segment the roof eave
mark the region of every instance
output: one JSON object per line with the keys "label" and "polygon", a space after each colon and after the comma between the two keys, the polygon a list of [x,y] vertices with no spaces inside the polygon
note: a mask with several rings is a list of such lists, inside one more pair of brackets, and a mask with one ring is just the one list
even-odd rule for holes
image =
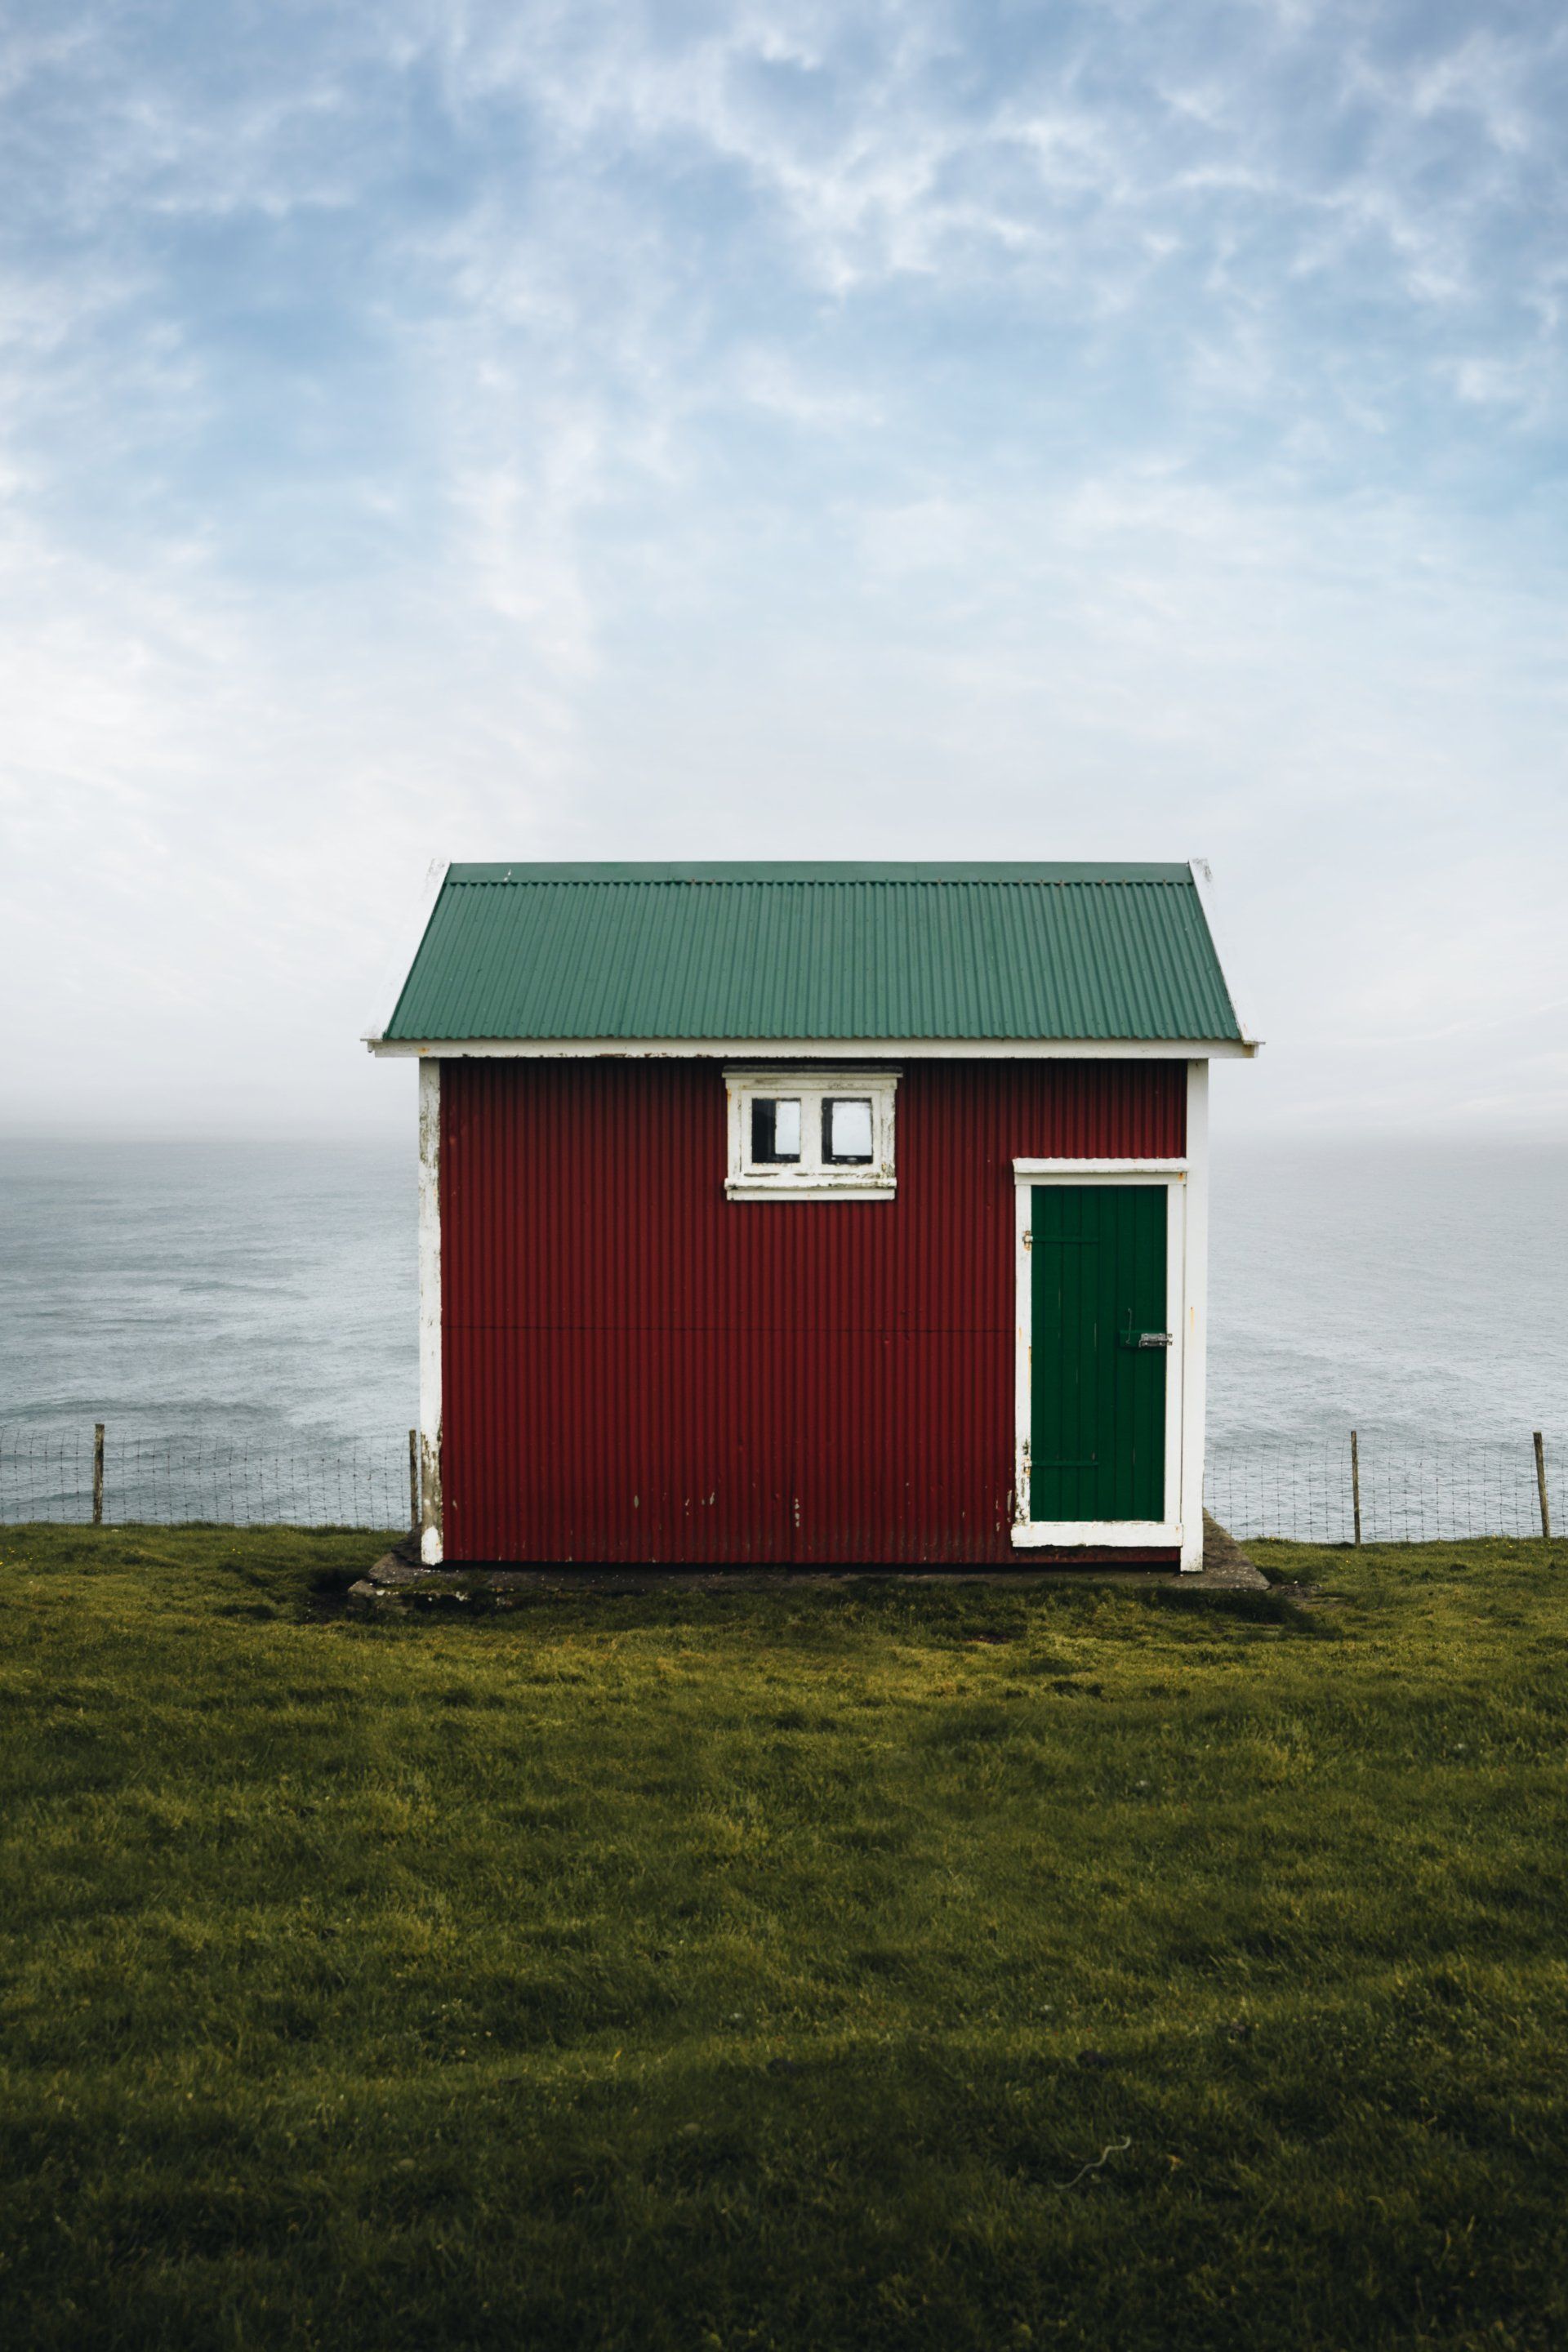
{"label": "roof eave", "polygon": [[825,1039],[710,1038],[389,1038],[383,1033],[366,1033],[363,1041],[372,1054],[381,1057],[479,1058],[712,1058],[747,1056],[768,1060],[827,1058],[916,1059],[1017,1059],[1024,1058],[1193,1060],[1255,1057],[1261,1041],[1249,1037],[1194,1039],[1069,1039],[1066,1038],[907,1039],[868,1037]]}

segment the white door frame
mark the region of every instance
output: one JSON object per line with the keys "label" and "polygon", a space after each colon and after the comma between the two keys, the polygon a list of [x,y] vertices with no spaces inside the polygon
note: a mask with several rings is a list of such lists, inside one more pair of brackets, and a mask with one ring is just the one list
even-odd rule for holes
{"label": "white door frame", "polygon": [[[1203,1547],[1202,1486],[1204,1435],[1206,1245],[1206,1063],[1188,1064],[1187,1155],[1176,1160],[1016,1159],[1016,1456],[1012,1542],[1016,1548],[1175,1548],[1184,1570],[1201,1569]],[[1173,1339],[1166,1359],[1164,1516],[1158,1521],[1036,1521],[1030,1517],[1031,1459],[1032,1191],[1041,1184],[1163,1186],[1167,1195],[1167,1328]]]}

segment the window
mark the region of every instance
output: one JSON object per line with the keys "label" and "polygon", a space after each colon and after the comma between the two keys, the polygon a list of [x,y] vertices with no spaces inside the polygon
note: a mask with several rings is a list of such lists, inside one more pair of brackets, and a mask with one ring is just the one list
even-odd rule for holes
{"label": "window", "polygon": [[751,1104],[751,1157],[754,1165],[781,1165],[798,1162],[801,1156],[801,1104],[798,1097],[769,1097],[756,1095]]}
{"label": "window", "polygon": [[872,1103],[868,1097],[824,1097],[823,1111],[822,1157],[826,1165],[869,1164],[874,1158]]}
{"label": "window", "polygon": [[821,1070],[731,1070],[725,1073],[729,1101],[729,1161],[726,1188],[731,1198],[891,1199],[895,1194],[894,1100],[898,1073]]}

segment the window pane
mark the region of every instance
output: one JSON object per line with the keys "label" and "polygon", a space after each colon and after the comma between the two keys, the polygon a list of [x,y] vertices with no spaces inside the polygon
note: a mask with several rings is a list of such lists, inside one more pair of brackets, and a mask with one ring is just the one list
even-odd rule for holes
{"label": "window pane", "polygon": [[868,1162],[872,1160],[872,1107],[868,1098],[831,1098],[826,1104],[825,1158],[835,1163]]}
{"label": "window pane", "polygon": [[800,1160],[800,1100],[754,1097],[752,1104],[752,1160],[753,1164],[778,1164]]}

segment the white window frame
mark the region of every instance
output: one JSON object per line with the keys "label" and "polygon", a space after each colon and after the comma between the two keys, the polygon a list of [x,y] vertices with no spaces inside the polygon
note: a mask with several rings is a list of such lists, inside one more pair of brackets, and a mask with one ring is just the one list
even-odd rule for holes
{"label": "white window frame", "polygon": [[[895,1096],[900,1073],[889,1070],[748,1068],[724,1070],[728,1101],[728,1151],[727,1196],[735,1201],[789,1200],[889,1201],[896,1197]],[[873,1157],[869,1163],[837,1165],[824,1163],[821,1157],[822,1105],[827,1097],[867,1097],[872,1106]],[[750,1160],[751,1106],[756,1097],[800,1099],[802,1115],[802,1157],[796,1163],[755,1165]]]}
{"label": "white window frame", "polygon": [[[1015,1516],[1010,1538],[1015,1548],[1177,1549],[1183,1570],[1201,1570],[1203,1555],[1202,1476],[1204,1454],[1206,1240],[1206,1063],[1188,1063],[1187,1155],[1180,1160],[1015,1159],[1016,1269]],[[1163,1186],[1167,1195],[1167,1363],[1163,1517],[1157,1521],[1037,1521],[1031,1518],[1031,1461],[1032,1191],[1043,1184]]]}

